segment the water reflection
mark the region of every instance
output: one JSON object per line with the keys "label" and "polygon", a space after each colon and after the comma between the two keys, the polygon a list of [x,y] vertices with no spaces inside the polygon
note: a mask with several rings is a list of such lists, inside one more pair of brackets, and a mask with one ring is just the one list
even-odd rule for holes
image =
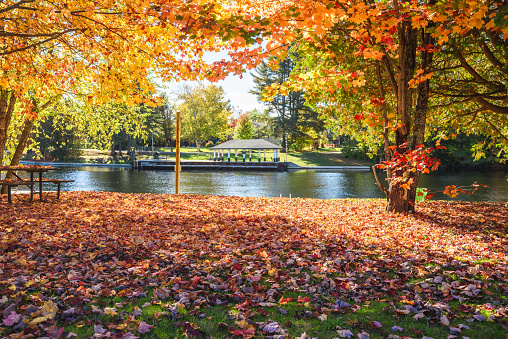
{"label": "water reflection", "polygon": [[[273,172],[215,172],[203,171],[181,172],[180,193],[195,194],[234,196],[274,197],[285,196],[327,199],[342,198],[384,198],[384,194],[377,188],[373,174],[369,172],[353,172],[306,170],[298,170],[279,173]],[[127,168],[83,167],[77,168],[66,168],[61,171],[52,173],[52,177],[75,180],[61,187],[65,190],[96,191],[105,191],[131,193],[174,193],[174,172],[162,171],[131,171]],[[491,173],[481,172],[466,172],[464,173],[435,173],[422,176],[420,186],[429,188],[433,191],[443,190],[446,185],[469,185],[475,182],[486,184],[488,188],[482,189],[470,196],[464,195],[460,196],[460,200],[508,201],[508,177],[506,173],[500,172]],[[435,199],[449,199],[442,194],[435,193]]]}

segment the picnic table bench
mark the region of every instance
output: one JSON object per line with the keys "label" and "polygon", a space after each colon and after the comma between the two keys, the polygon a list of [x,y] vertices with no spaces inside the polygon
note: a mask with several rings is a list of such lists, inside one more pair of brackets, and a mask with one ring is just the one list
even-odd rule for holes
{"label": "picnic table bench", "polygon": [[[46,166],[0,166],[0,171],[12,171],[16,179],[6,179],[0,180],[0,186],[5,185],[8,189],[8,202],[12,204],[12,198],[11,193],[12,187],[25,186],[29,187],[30,191],[30,202],[32,202],[34,193],[38,193],[40,201],[43,201],[42,192],[43,183],[51,183],[57,185],[57,199],[60,199],[61,187],[61,183],[73,182],[73,180],[43,178],[42,174],[50,170],[60,170],[60,168],[53,168]],[[19,170],[30,173],[30,179],[24,179],[18,176],[14,171],[18,171]],[[34,178],[34,173],[39,173],[38,178]],[[39,190],[35,192],[35,185],[38,185]]]}
{"label": "picnic table bench", "polygon": [[55,198],[59,199],[61,190],[61,184],[63,183],[74,182],[74,180],[53,179],[52,179],[46,178],[41,181],[43,182],[47,182],[52,183],[57,185],[57,197]]}
{"label": "picnic table bench", "polygon": [[12,180],[14,181],[6,180],[0,180],[0,187],[4,185],[7,186],[8,192],[8,202],[12,204],[12,200],[11,191],[12,187],[17,187],[21,185],[22,185],[26,186],[30,188],[30,203],[33,200],[34,186],[37,183],[33,181],[23,180]]}

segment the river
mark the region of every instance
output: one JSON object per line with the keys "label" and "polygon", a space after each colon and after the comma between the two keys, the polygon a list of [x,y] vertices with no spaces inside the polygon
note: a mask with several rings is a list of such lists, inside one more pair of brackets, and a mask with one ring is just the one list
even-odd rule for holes
{"label": "river", "polygon": [[[373,172],[351,172],[327,170],[291,170],[287,172],[225,172],[197,171],[181,172],[180,193],[189,194],[266,197],[294,197],[328,199],[345,198],[384,198],[384,195],[375,184]],[[62,190],[73,191],[99,191],[133,193],[175,193],[175,173],[168,171],[132,171],[128,168],[98,167],[72,167],[49,173],[52,178],[75,180],[62,185]],[[472,195],[462,194],[456,199],[470,201],[508,201],[508,173],[500,172],[475,172],[447,173],[442,172],[423,175],[419,186],[441,193],[447,185],[465,186],[477,182],[489,186],[480,189]],[[434,199],[450,199],[445,194],[435,192]]]}

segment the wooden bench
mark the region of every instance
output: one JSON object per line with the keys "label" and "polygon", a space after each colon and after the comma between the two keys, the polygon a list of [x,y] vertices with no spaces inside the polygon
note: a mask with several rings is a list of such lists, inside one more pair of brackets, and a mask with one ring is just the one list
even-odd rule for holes
{"label": "wooden bench", "polygon": [[34,189],[33,188],[36,183],[37,182],[31,181],[24,181],[20,180],[12,181],[0,180],[0,186],[4,186],[3,185],[7,186],[8,190],[8,202],[12,204],[12,200],[11,191],[12,187],[17,187],[21,185],[22,185],[26,186],[30,188],[30,201],[28,202],[32,202],[33,198]]}
{"label": "wooden bench", "polygon": [[[15,181],[7,180],[0,180],[0,187],[3,185],[7,186],[8,190],[8,202],[12,204],[12,187],[16,187],[21,185],[26,186],[30,188],[30,198],[29,202],[32,202],[34,193],[39,193],[34,190],[34,186],[39,184],[39,181],[21,180],[13,180]],[[61,198],[60,197],[61,189],[61,183],[73,182],[75,180],[52,179],[43,179],[42,183],[52,183],[57,185],[57,199]]]}
{"label": "wooden bench", "polygon": [[61,184],[64,183],[70,182],[74,182],[74,180],[53,179],[52,179],[42,179],[43,183],[49,182],[57,185],[57,199],[59,199],[61,190]]}

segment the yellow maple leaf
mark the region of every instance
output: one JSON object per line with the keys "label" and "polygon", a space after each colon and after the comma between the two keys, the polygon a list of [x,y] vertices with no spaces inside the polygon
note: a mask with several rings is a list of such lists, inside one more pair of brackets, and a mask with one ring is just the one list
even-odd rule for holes
{"label": "yellow maple leaf", "polygon": [[110,308],[106,307],[104,310],[104,312],[106,315],[113,316],[117,314],[116,309],[114,308]]}

